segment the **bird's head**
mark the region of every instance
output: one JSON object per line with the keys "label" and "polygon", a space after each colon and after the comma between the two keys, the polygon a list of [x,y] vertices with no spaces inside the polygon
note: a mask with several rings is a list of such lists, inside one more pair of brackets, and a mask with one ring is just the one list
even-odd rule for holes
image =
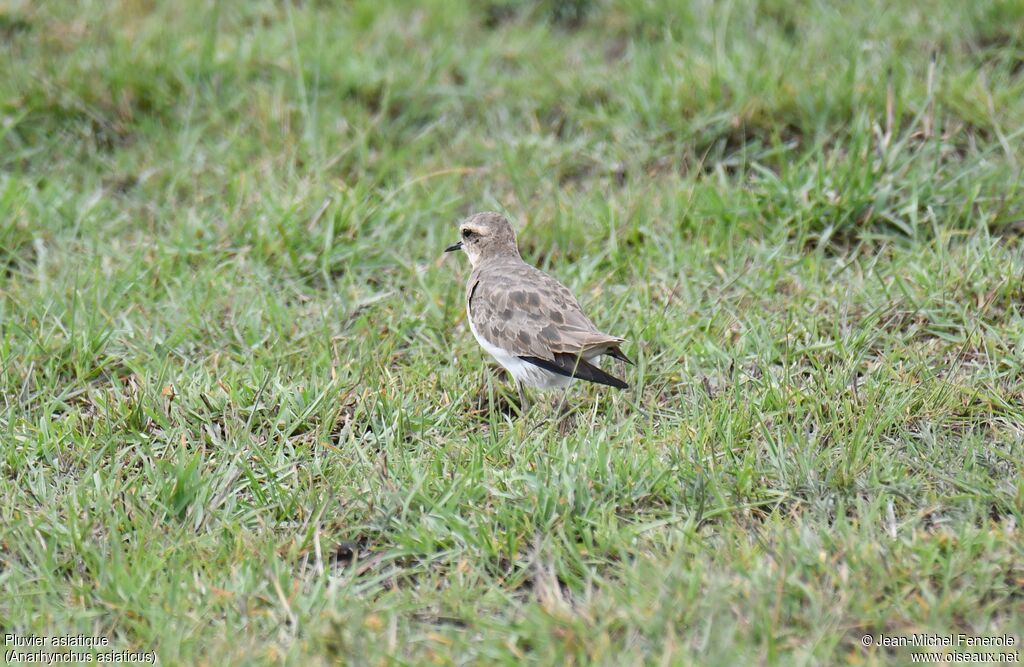
{"label": "bird's head", "polygon": [[492,212],[481,212],[473,215],[461,222],[459,227],[460,241],[446,248],[444,252],[452,252],[460,249],[464,250],[473,266],[486,259],[508,255],[519,256],[515,234],[510,222],[500,213]]}

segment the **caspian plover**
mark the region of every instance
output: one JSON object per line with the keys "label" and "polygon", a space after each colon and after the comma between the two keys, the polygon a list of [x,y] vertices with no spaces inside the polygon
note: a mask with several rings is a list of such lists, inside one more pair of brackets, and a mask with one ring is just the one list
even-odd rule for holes
{"label": "caspian plover", "polygon": [[515,233],[509,221],[500,213],[484,212],[475,214],[460,224],[461,240],[445,249],[445,253],[464,249],[473,267],[466,289],[468,320],[474,337],[515,379],[523,413],[529,407],[523,385],[541,389],[565,388],[575,378],[625,389],[627,384],[591,363],[602,354],[631,363],[618,347],[626,339],[601,333],[583,312],[571,291],[555,279],[523,261],[518,250]]}

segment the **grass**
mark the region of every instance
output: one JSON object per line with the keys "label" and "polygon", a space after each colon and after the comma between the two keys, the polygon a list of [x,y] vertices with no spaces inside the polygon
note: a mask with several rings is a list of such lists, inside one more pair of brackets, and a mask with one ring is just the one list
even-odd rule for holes
{"label": "grass", "polygon": [[[14,2],[0,3],[0,628],[21,633],[106,635],[116,647],[157,652],[163,664],[906,664],[908,650],[860,647],[863,634],[954,633],[1024,636],[1024,285],[1023,281],[1024,10],[1018,2],[692,2],[362,2]],[[524,256],[569,283],[600,328],[628,337],[630,391],[575,386],[576,427],[565,432],[541,413],[520,421],[505,406],[514,392],[472,339],[463,312],[464,259],[439,259],[463,215],[486,208],[506,211],[518,225]]]}

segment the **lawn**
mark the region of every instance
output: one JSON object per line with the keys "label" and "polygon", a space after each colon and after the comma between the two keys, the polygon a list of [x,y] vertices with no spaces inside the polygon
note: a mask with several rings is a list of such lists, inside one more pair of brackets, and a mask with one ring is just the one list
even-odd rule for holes
{"label": "lawn", "polygon": [[[117,650],[156,652],[162,665],[339,664],[908,664],[910,649],[861,646],[863,635],[1012,636],[1019,659],[1024,626],[1024,8],[1018,0],[912,2],[569,0],[441,1],[0,1],[0,628],[21,637],[102,636]],[[580,384],[571,389],[572,423],[558,421],[545,401],[520,419],[513,385],[475,343],[464,314],[465,257],[443,254],[463,216],[498,209],[515,221],[524,257],[569,284],[599,328],[626,337],[628,391]]]}

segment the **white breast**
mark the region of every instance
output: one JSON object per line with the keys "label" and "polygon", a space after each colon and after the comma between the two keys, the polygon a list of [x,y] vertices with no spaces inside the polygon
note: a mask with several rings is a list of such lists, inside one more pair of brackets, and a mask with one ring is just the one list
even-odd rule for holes
{"label": "white breast", "polygon": [[531,387],[542,389],[549,389],[564,388],[571,382],[572,378],[551,372],[520,359],[515,355],[491,343],[481,336],[474,326],[471,317],[467,317],[472,333],[481,347],[493,357],[517,380]]}

